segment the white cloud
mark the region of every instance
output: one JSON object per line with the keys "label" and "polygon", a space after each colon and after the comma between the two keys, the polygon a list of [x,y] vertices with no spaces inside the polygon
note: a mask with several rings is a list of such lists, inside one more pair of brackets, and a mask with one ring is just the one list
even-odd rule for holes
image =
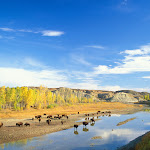
{"label": "white cloud", "polygon": [[43,36],[60,36],[64,34],[64,32],[62,31],[56,31],[50,30],[46,30],[41,32]]}
{"label": "white cloud", "polygon": [[82,57],[78,55],[72,54],[71,57],[71,61],[76,64],[80,64],[88,66],[91,66],[91,63],[87,61]]}
{"label": "white cloud", "polygon": [[84,46],[86,47],[99,49],[104,49],[104,47],[100,45],[86,45],[88,46]]}
{"label": "white cloud", "polygon": [[0,28],[0,30],[5,31],[14,31],[14,29],[8,28]]}
{"label": "white cloud", "polygon": [[25,29],[20,29],[16,31],[25,32],[33,32],[34,34],[34,31]]}
{"label": "white cloud", "polygon": [[120,53],[124,53],[127,54],[131,56],[139,55],[143,55],[150,54],[150,44],[149,44],[142,46],[138,49],[128,50],[126,50]]}
{"label": "white cloud", "polygon": [[42,85],[50,87],[54,87],[67,86],[68,84],[66,76],[64,76],[62,72],[55,70],[47,70],[33,71],[24,69],[12,68],[8,68],[0,67],[0,86],[6,85],[13,86],[38,86]]}
{"label": "white cloud", "polygon": [[150,76],[143,76],[145,77],[141,77],[143,78],[150,79]]}
{"label": "white cloud", "polygon": [[109,142],[113,140],[111,139],[115,139],[116,143],[118,140],[118,142],[123,140],[124,141],[128,142],[127,143],[132,140],[133,140],[138,137],[142,135],[146,132],[148,131],[146,130],[142,130],[136,131],[133,129],[123,128],[125,129],[113,129],[113,131],[110,129],[100,129],[95,127],[94,129],[95,135],[96,136],[100,136],[105,140],[100,140],[102,141],[98,144],[101,145],[108,144],[108,142],[111,143]]}
{"label": "white cloud", "polygon": [[21,32],[33,33],[36,34],[41,33],[43,37],[44,36],[60,36],[64,34],[64,32],[62,31],[48,30],[39,31],[35,31],[28,29],[15,29],[15,30],[11,28],[6,28],[8,27],[4,28],[0,28],[0,30],[4,31],[8,31]]}
{"label": "white cloud", "polygon": [[27,57],[24,59],[24,63],[31,66],[36,67],[42,68],[46,68],[46,66],[40,62],[36,60],[32,59],[34,58]]}
{"label": "white cloud", "polygon": [[97,74],[127,74],[137,72],[146,72],[150,71],[150,55],[148,55],[150,52],[150,45],[148,44],[149,45],[141,46],[140,49],[128,50],[123,51],[125,52],[120,52],[128,55],[124,57],[124,58],[116,67],[112,67],[104,65],[100,65],[96,67],[94,67],[94,73]]}

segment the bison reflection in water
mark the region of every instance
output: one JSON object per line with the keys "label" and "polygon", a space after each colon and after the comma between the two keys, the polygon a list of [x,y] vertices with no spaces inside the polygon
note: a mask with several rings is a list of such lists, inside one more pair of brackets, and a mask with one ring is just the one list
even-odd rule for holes
{"label": "bison reflection in water", "polygon": [[74,131],[74,134],[78,135],[79,134],[78,131]]}
{"label": "bison reflection in water", "polygon": [[90,130],[88,129],[86,127],[84,128],[83,129],[84,132],[88,132]]}
{"label": "bison reflection in water", "polygon": [[92,126],[93,126],[96,124],[94,123],[89,124]]}

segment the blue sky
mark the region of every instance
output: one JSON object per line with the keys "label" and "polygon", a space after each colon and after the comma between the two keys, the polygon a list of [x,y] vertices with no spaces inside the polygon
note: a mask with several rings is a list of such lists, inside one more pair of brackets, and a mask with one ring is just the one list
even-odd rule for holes
{"label": "blue sky", "polygon": [[150,91],[150,22],[150,1],[148,0],[140,1],[142,0],[43,0],[28,0],[24,1],[16,0],[0,0],[0,86],[38,86],[43,85],[49,87],[63,87],[89,89],[109,90],[132,89],[138,91]]}

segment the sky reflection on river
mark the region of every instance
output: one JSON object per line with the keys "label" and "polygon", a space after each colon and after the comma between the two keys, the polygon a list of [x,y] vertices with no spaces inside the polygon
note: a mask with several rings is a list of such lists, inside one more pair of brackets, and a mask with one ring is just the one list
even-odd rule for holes
{"label": "sky reflection on river", "polygon": [[[82,124],[78,127],[77,131],[72,128],[54,133],[49,134],[42,136],[19,141],[1,145],[0,149],[13,150],[18,150],[16,149],[23,150],[42,150],[40,149],[47,150],[51,149],[54,150],[58,150],[62,149],[67,150],[95,150],[99,149],[104,150],[114,150],[118,147],[122,146],[126,144],[130,141],[150,130],[150,116],[149,118],[150,113],[144,112],[139,112],[139,113],[127,115],[113,115],[110,117],[104,116],[106,117],[99,117],[103,120],[96,121],[96,123],[91,125],[89,125],[85,128],[84,129]],[[129,122],[125,124],[120,126],[115,126],[120,122],[133,117],[136,117],[136,119]],[[101,139],[90,139],[95,136],[100,136],[103,138]]]}

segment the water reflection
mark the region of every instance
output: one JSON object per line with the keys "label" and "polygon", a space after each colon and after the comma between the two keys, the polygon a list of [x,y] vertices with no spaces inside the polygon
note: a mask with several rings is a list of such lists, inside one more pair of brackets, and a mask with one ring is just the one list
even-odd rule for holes
{"label": "water reflection", "polygon": [[74,131],[74,134],[78,135],[79,134],[78,131]]}
{"label": "water reflection", "polygon": [[[118,146],[119,147],[120,147],[126,144],[130,141],[150,130],[150,125],[149,127],[150,122],[149,115],[150,113],[141,112],[139,113],[127,115],[111,115],[111,117],[105,116],[100,118],[103,120],[99,120],[94,123],[89,123],[91,124],[86,127],[82,125],[80,125],[77,129],[73,128],[66,130],[61,131],[54,133],[49,134],[42,136],[19,141],[6,144],[0,145],[0,149],[11,150],[28,150],[33,149],[40,150],[42,149],[47,150],[51,149],[56,150],[60,150],[64,149],[71,150],[88,150],[86,149],[92,150],[90,149],[99,150],[99,149],[116,150]],[[120,126],[115,126],[120,122],[133,117],[136,117],[136,119],[129,122]],[[98,138],[93,139],[91,138],[96,136],[100,137],[101,135],[102,139],[98,139]],[[83,119],[82,123],[84,121],[84,117]],[[78,138],[75,136],[78,135]],[[140,120],[145,120],[143,121]],[[54,141],[52,142],[49,141]]]}
{"label": "water reflection", "polygon": [[92,126],[93,126],[96,124],[94,123],[89,124]]}
{"label": "water reflection", "polygon": [[85,132],[88,132],[89,130],[89,129],[85,127],[86,128],[83,128],[84,133]]}

